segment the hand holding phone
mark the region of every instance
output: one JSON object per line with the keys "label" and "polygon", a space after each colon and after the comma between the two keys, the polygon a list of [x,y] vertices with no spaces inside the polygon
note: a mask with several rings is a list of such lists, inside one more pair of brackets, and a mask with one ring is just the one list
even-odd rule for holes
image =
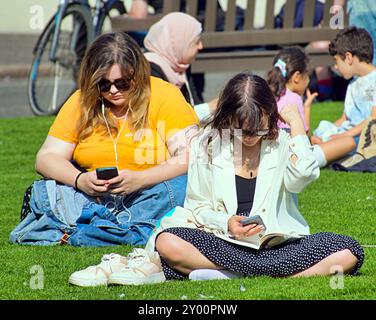
{"label": "hand holding phone", "polygon": [[254,216],[248,217],[242,220],[241,219],[241,223],[244,227],[245,226],[252,224],[260,225],[265,226],[262,219],[259,215]]}
{"label": "hand holding phone", "polygon": [[97,179],[102,180],[109,180],[117,176],[118,176],[118,171],[116,167],[101,167],[103,168],[98,168],[96,169]]}

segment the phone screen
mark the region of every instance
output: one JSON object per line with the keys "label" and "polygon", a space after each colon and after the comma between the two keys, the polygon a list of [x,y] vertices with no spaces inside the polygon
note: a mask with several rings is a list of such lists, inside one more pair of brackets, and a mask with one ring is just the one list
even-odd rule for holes
{"label": "phone screen", "polygon": [[242,225],[244,226],[252,224],[261,225],[263,225],[263,222],[260,216],[251,216],[253,217],[248,217],[242,220],[241,221]]}
{"label": "phone screen", "polygon": [[96,169],[97,179],[102,180],[109,180],[117,176],[118,176],[118,171],[116,167],[108,167],[104,168],[98,168]]}

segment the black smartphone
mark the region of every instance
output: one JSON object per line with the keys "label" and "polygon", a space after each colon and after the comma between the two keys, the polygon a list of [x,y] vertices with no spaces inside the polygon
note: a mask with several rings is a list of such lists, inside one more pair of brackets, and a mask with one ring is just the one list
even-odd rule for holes
{"label": "black smartphone", "polygon": [[118,176],[118,171],[116,167],[101,167],[103,168],[98,168],[96,169],[97,179],[102,180],[109,180],[117,176]]}
{"label": "black smartphone", "polygon": [[253,216],[245,218],[246,219],[241,220],[241,224],[244,226],[252,224],[261,225],[265,226],[264,225],[262,218],[259,215]]}

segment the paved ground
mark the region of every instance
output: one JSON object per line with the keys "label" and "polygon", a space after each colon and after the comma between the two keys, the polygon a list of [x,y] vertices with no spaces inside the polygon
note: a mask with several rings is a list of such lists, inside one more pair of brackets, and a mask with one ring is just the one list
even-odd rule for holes
{"label": "paved ground", "polygon": [[27,83],[26,79],[16,79],[6,78],[0,80],[0,118],[9,117],[32,116],[32,113],[28,104],[27,95]]}
{"label": "paved ground", "polygon": [[0,118],[7,117],[32,116],[32,114],[27,102],[27,82],[26,78],[32,59],[32,50],[38,36],[18,34],[0,34],[0,43],[2,44],[0,52]]}

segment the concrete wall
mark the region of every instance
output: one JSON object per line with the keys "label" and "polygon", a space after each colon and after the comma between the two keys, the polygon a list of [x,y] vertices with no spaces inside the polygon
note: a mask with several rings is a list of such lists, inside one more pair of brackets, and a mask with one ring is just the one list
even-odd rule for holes
{"label": "concrete wall", "polygon": [[7,0],[2,3],[0,26],[0,33],[39,33],[47,23],[49,19],[55,11],[59,0]]}
{"label": "concrete wall", "polygon": [[[58,0],[3,0],[0,21],[0,33],[14,33],[39,34],[50,18],[56,10],[58,4]],[[256,5],[256,13],[255,25],[258,27],[262,26],[264,22],[264,14],[267,0],[257,0]],[[276,0],[276,12],[282,6],[285,0]],[[247,0],[236,0],[238,5],[243,6],[246,4]],[[225,7],[227,1],[234,1],[232,0],[220,0]],[[125,0],[124,3],[128,7],[131,0]],[[91,4],[95,2],[94,0],[90,0]]]}

